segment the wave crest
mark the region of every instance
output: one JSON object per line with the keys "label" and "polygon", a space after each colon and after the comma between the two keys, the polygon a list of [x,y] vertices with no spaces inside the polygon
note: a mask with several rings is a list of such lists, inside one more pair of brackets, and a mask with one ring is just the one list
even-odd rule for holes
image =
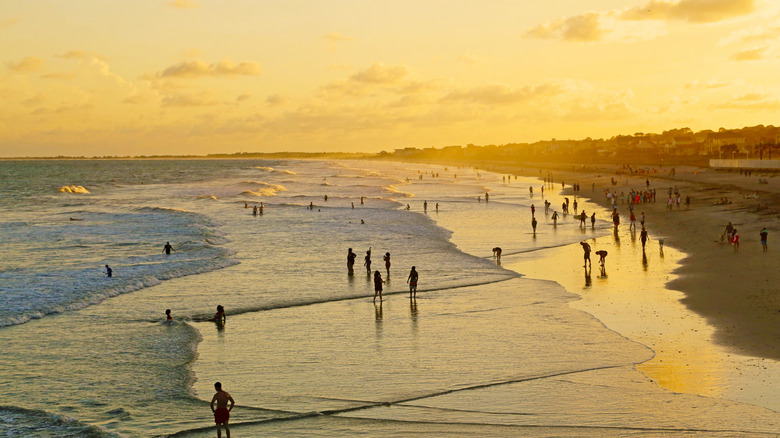
{"label": "wave crest", "polygon": [[88,194],[90,193],[87,189],[80,185],[64,185],[59,188],[59,192],[65,193],[82,194]]}

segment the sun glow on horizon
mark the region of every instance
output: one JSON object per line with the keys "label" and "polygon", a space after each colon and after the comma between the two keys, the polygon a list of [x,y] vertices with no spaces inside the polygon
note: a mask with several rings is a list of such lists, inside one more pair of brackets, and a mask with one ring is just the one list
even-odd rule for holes
{"label": "sun glow on horizon", "polygon": [[10,2],[0,0],[0,46],[3,52],[0,68],[0,156],[207,154],[211,153],[296,151],[373,152],[392,148],[524,142],[553,138],[597,138],[686,127],[696,130],[771,124],[780,116],[780,88],[773,76],[780,57],[780,7],[767,0],[558,0],[549,2],[405,1],[262,2],[201,0],[141,1],[120,5],[95,0]]}

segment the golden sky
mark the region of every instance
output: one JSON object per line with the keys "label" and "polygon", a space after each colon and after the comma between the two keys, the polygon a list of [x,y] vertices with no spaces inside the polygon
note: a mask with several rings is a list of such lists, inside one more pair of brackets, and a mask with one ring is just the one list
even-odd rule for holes
{"label": "golden sky", "polygon": [[780,2],[773,0],[251,0],[0,0],[0,156],[204,154],[213,153],[293,151],[335,151],[374,152],[393,148],[525,142],[554,138],[599,138],[684,127],[698,130],[776,124],[780,113]]}

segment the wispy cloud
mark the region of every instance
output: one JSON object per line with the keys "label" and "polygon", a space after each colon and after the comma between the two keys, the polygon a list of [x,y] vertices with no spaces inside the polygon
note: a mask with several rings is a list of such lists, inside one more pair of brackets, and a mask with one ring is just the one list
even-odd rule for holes
{"label": "wispy cloud", "polygon": [[356,39],[353,37],[345,36],[341,34],[338,32],[332,32],[322,37],[325,40],[329,42],[344,42],[353,41]]}
{"label": "wispy cloud", "polygon": [[45,60],[34,56],[28,56],[19,61],[15,63],[9,63],[8,66],[9,69],[15,72],[23,73],[27,73],[39,71],[43,69],[45,65]]}
{"label": "wispy cloud", "polygon": [[753,92],[737,96],[728,101],[722,103],[710,105],[709,108],[723,110],[746,110],[750,111],[757,110],[780,110],[780,101],[766,94]]}
{"label": "wispy cloud", "polygon": [[456,61],[471,65],[480,65],[488,63],[486,60],[478,56],[470,51],[467,51],[457,56]]}
{"label": "wispy cloud", "polygon": [[500,84],[494,84],[461,91],[453,91],[442,98],[440,102],[467,102],[488,105],[512,104],[527,101],[534,98],[542,96],[550,96],[560,93],[562,90],[559,86],[548,84],[537,86],[514,87]]}
{"label": "wispy cloud", "polygon": [[396,83],[408,76],[409,72],[408,67],[400,65],[396,66],[386,66],[382,63],[375,63],[366,70],[356,73],[350,77],[350,80],[363,83],[382,84]]}
{"label": "wispy cloud", "polygon": [[767,47],[757,47],[759,48],[750,49],[738,52],[729,57],[733,60],[738,61],[748,61],[759,60],[764,57],[764,53],[767,49]]}
{"label": "wispy cloud", "polygon": [[178,9],[192,9],[199,8],[200,4],[191,0],[174,0],[170,2],[169,1],[168,6]]}
{"label": "wispy cloud", "polygon": [[187,78],[210,77],[225,77],[248,76],[254,76],[260,74],[260,63],[248,62],[235,63],[229,60],[223,60],[216,63],[209,64],[201,60],[194,60],[192,61],[186,61],[169,67],[153,76],[159,78]]}
{"label": "wispy cloud", "polygon": [[[524,36],[532,38],[555,39],[572,42],[623,41],[648,40],[666,32],[659,25],[671,21],[682,21],[690,23],[712,23],[750,14],[756,10],[755,0],[683,0],[675,1],[651,0],[643,5],[626,9],[603,11],[592,11],[548,21],[528,30]],[[637,23],[642,21],[659,23],[658,24],[639,28]]]}
{"label": "wispy cloud", "polygon": [[676,20],[694,23],[711,23],[746,15],[751,13],[756,9],[755,0],[684,0],[674,1],[652,0],[643,5],[628,9],[621,14],[621,18],[628,20]]}

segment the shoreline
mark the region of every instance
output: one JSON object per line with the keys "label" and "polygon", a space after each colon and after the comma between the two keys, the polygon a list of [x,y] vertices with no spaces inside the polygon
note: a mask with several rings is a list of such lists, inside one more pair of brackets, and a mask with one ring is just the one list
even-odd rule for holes
{"label": "shoreline", "polygon": [[[566,183],[561,195],[581,197],[608,209],[609,205],[604,194],[605,188],[617,193],[646,189],[645,179],[650,180],[650,188],[657,190],[658,201],[636,205],[637,218],[644,211],[651,241],[664,238],[664,244],[688,254],[673,273],[677,277],[667,283],[665,287],[685,294],[681,302],[689,309],[704,318],[714,329],[713,342],[736,353],[780,361],[780,294],[777,290],[780,274],[776,268],[779,260],[771,235],[780,228],[780,216],[776,209],[780,202],[780,178],[759,174],[750,177],[708,169],[678,168],[672,177],[664,173],[632,175],[616,174],[622,168],[612,165],[592,166],[576,169],[574,165],[558,165],[553,167],[496,166],[487,170],[533,177],[542,177],[550,170],[555,184]],[[691,196],[690,209],[683,205],[670,211],[666,207],[667,188],[677,186],[682,197]],[[720,241],[719,237],[730,220],[739,230],[741,245],[738,252],[733,251],[731,245]],[[769,229],[768,252],[763,252],[758,236],[762,227]],[[618,201],[618,210],[623,218],[620,228],[628,227],[628,204]],[[732,202],[725,205],[713,205],[724,195]],[[571,185],[574,181],[581,185],[581,191],[575,193]],[[768,184],[758,184],[759,177],[768,179]],[[757,210],[757,204],[768,205],[767,209]],[[619,182],[614,186],[609,182],[612,176]],[[754,191],[759,198],[751,197]]]}

